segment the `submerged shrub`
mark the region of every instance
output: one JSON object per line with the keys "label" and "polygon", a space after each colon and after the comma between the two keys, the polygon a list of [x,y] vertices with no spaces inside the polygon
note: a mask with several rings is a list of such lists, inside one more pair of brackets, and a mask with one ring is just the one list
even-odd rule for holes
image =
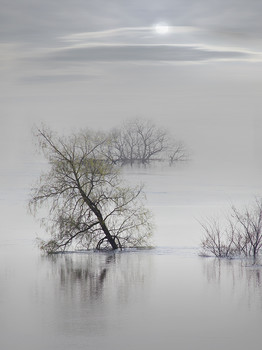
{"label": "submerged shrub", "polygon": [[260,252],[262,245],[262,199],[256,199],[251,207],[240,210],[233,206],[229,214],[230,214],[224,221],[223,225],[216,219],[208,219],[205,223],[201,223],[204,230],[204,236],[201,241],[201,246],[202,250],[201,255],[213,255],[217,257],[225,257],[229,258],[235,256],[250,256],[255,258]]}

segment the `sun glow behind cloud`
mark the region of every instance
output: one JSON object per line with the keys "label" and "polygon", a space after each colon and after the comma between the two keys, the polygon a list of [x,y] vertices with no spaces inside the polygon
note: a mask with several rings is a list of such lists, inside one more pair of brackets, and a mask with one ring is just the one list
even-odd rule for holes
{"label": "sun glow behind cloud", "polygon": [[230,37],[226,39],[215,32],[209,31],[205,29],[192,26],[170,26],[165,23],[159,23],[152,27],[128,27],[116,28],[100,31],[81,33],[77,33],[60,38],[61,42],[66,44],[58,50],[55,50],[50,54],[58,59],[66,60],[71,59],[75,61],[79,56],[79,60],[110,62],[115,61],[135,62],[142,61],[154,62],[158,61],[163,62],[173,62],[186,63],[214,61],[262,61],[262,56],[260,50],[252,50],[247,46],[234,45]]}
{"label": "sun glow behind cloud", "polygon": [[156,33],[161,34],[167,34],[169,31],[169,26],[166,24],[162,24],[160,23],[156,25],[155,26],[154,28]]}
{"label": "sun glow behind cloud", "polygon": [[[0,47],[5,54],[0,61],[4,61],[3,69],[6,77],[25,76],[26,81],[34,81],[39,78],[39,71],[43,71],[44,80],[50,80],[55,68],[60,70],[58,80],[63,81],[62,74],[67,74],[66,80],[70,77],[80,79],[82,66],[88,62],[92,70],[100,70],[103,65],[109,63],[112,68],[114,63],[127,63],[154,65],[158,64],[163,65],[177,64],[181,65],[202,64],[217,62],[221,67],[224,62],[247,62],[252,63],[262,62],[262,42],[259,30],[261,22],[252,20],[248,23],[243,21],[243,14],[251,7],[243,6],[244,12],[219,12],[217,7],[213,12],[213,4],[207,1],[203,7],[205,16],[196,20],[195,15],[191,18],[194,11],[184,11],[184,7],[177,7],[177,3],[168,1],[167,12],[159,15],[158,7],[147,17],[138,19],[138,15],[136,11],[126,20],[125,16],[119,16],[117,21],[105,21],[105,17],[101,15],[101,11],[93,17],[89,7],[87,12],[79,18],[85,21],[80,25],[74,21],[68,23],[72,11],[68,11],[69,17],[64,18],[65,27],[60,27],[61,21],[53,22],[59,25],[55,29],[52,25],[52,33],[43,26],[39,26],[39,20],[29,24],[27,10],[23,13],[23,8],[17,11],[18,19],[24,14],[24,32],[18,26],[21,38],[25,38],[26,45],[13,44],[15,49],[0,43]],[[259,18],[259,9],[254,2],[253,10],[255,17]],[[33,23],[38,34],[33,33],[29,40],[28,34],[31,29]],[[33,41],[41,34],[46,41]],[[192,7],[199,8],[199,4],[192,1]],[[69,61],[73,71],[68,72]],[[94,77],[88,71],[85,77]],[[32,76],[34,71],[35,77],[27,76],[30,71]],[[86,32],[81,32],[82,28],[86,28]],[[26,65],[26,69],[21,69],[22,65]],[[87,22],[87,14],[91,16]],[[33,45],[27,44],[32,40]],[[35,20],[37,16],[30,16]],[[49,3],[44,1],[43,6]],[[241,6],[247,3],[241,2]],[[145,16],[141,11],[141,17]],[[106,11],[106,16],[110,13]],[[101,22],[97,21],[101,17]],[[61,15],[59,11],[59,20]]]}
{"label": "sun glow behind cloud", "polygon": [[[59,39],[63,42],[67,42],[74,43],[81,42],[85,41],[90,42],[95,40],[100,41],[116,40],[121,41],[125,43],[132,41],[136,41],[136,42],[145,40],[149,41],[152,40],[156,41],[157,39],[156,33],[164,34],[168,33],[172,35],[178,35],[174,40],[178,41],[180,36],[195,33],[199,31],[199,28],[192,26],[169,26],[161,24],[154,25],[152,31],[152,27],[127,27],[115,28],[101,31],[97,31],[77,33],[72,34],[64,36]],[[169,37],[169,40],[172,40],[172,44],[174,39],[175,38]]]}

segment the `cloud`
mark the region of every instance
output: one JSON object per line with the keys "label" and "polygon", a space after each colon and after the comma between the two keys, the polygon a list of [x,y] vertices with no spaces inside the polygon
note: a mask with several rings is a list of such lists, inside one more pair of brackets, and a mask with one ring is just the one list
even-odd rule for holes
{"label": "cloud", "polygon": [[54,42],[58,36],[64,36],[70,33],[74,34],[83,31],[103,31],[109,28],[130,27],[140,27],[153,25],[160,21],[164,21],[171,25],[184,26],[200,26],[208,29],[227,30],[253,34],[259,36],[262,32],[262,24],[261,20],[262,2],[258,0],[218,0],[214,1],[206,0],[189,0],[185,1],[177,0],[164,0],[160,1],[150,0],[136,0],[129,2],[118,0],[98,0],[94,1],[88,0],[65,0],[61,1],[45,0],[14,0],[10,1],[0,0],[1,9],[0,16],[0,36],[2,41],[29,42],[39,46],[44,42]]}
{"label": "cloud", "polygon": [[144,61],[152,62],[156,61],[169,62],[188,62],[212,60],[238,60],[261,61],[261,48],[258,46],[256,50],[248,45],[249,43],[248,37],[225,32],[203,29],[205,28],[190,26],[170,26],[167,34],[163,35],[156,33],[154,25],[147,27],[130,27],[118,28],[100,31],[77,33],[65,36],[59,39],[67,46],[59,50],[54,51],[50,56],[55,60],[78,62],[90,61],[105,62],[112,62],[127,61],[131,62]]}
{"label": "cloud", "polygon": [[98,77],[94,75],[80,74],[49,74],[51,75],[46,74],[36,75],[38,74],[33,74],[25,77],[22,77],[21,79],[23,83],[33,83],[31,84],[40,83],[67,83],[77,81],[88,81],[96,78]]}
{"label": "cloud", "polygon": [[209,60],[233,60],[247,59],[251,56],[246,52],[240,50],[217,49],[215,47],[211,48],[207,46],[187,45],[171,45],[167,44],[161,45],[117,45],[114,44],[110,45],[93,45],[85,47],[70,48],[59,50],[48,55],[46,59],[51,61],[68,62],[133,62],[197,62]]}
{"label": "cloud", "polygon": [[[168,35],[158,35],[152,26],[146,27],[131,27],[115,28],[99,31],[73,33],[57,38],[58,45],[39,49],[31,47],[20,46],[21,50],[16,50],[9,53],[6,68],[10,65],[9,55],[17,56],[16,74],[19,81],[26,84],[45,84],[87,81],[93,79],[98,74],[103,75],[104,70],[100,71],[102,63],[116,64],[121,63],[129,63],[153,65],[158,64],[182,64],[203,63],[211,61],[243,61],[247,62],[262,61],[262,56],[259,49],[255,51],[245,46],[234,47],[232,40],[217,40],[221,37],[220,33],[209,31],[199,27],[187,26],[170,26]],[[14,71],[14,67],[9,67],[9,71]],[[88,62],[88,73],[86,70]]]}
{"label": "cloud", "polygon": [[[89,32],[75,33],[61,37],[61,41],[68,42],[76,43],[81,42],[81,43],[88,42],[88,43],[109,40],[113,41],[120,40],[141,40],[145,39],[148,40],[152,39],[155,41],[159,35],[156,34],[155,25],[145,27],[126,27],[114,28],[101,31],[93,31]],[[170,42],[175,34],[177,40],[177,35],[181,36],[181,35],[195,32],[199,31],[199,28],[191,26],[174,26],[168,25],[168,29],[169,27],[167,38]]]}

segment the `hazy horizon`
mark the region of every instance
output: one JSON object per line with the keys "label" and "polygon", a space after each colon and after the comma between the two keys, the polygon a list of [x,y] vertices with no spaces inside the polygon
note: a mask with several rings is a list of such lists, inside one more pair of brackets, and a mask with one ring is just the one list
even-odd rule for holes
{"label": "hazy horizon", "polygon": [[[1,52],[0,85],[1,126],[0,131],[0,170],[1,202],[4,206],[8,200],[16,201],[18,192],[26,200],[29,187],[39,171],[39,156],[35,153],[31,130],[33,126],[43,123],[62,133],[81,128],[101,129],[106,130],[119,125],[125,120],[139,117],[152,120],[158,125],[165,128],[190,150],[192,160],[184,170],[186,186],[214,186],[230,193],[236,185],[243,187],[247,197],[260,196],[261,159],[262,145],[260,134],[261,127],[262,49],[260,12],[262,8],[260,1],[192,1],[173,1],[165,0],[158,3],[146,0],[129,3],[116,0],[109,3],[101,0],[96,2],[78,0],[59,3],[22,0],[7,3],[0,0],[1,8],[0,48]],[[161,33],[155,27],[160,24],[167,26],[169,31]],[[174,169],[174,179],[178,170]],[[171,182],[170,191],[174,190]]]}

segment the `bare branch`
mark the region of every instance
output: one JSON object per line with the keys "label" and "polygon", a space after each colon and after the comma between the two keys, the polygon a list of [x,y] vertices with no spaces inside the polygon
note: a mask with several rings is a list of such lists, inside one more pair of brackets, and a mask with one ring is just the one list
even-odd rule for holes
{"label": "bare branch", "polygon": [[[82,131],[68,137],[58,137],[50,131],[44,128],[38,131],[37,136],[40,146],[50,165],[50,171],[40,177],[38,185],[32,189],[29,205],[36,213],[45,203],[49,209],[49,215],[47,219],[42,221],[52,238],[47,242],[41,242],[41,247],[48,252],[56,251],[71,246],[96,247],[99,241],[108,242],[113,250],[123,246],[133,245],[135,241],[145,243],[152,233],[147,231],[150,227],[149,221],[150,217],[144,208],[140,198],[142,193],[142,187],[132,188],[123,186],[118,167],[114,166],[106,155],[105,150],[109,142],[103,134],[86,131]],[[121,239],[116,233],[121,231]],[[126,226],[126,233],[121,229]],[[139,207],[141,212],[137,212]]]}

